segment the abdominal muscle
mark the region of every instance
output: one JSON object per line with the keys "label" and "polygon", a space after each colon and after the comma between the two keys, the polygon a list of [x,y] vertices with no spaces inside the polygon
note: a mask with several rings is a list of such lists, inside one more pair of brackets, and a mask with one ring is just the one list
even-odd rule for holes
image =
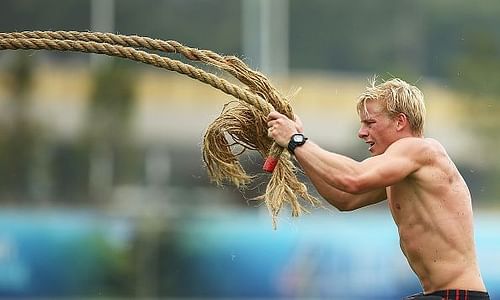
{"label": "abdominal muscle", "polygon": [[390,208],[399,231],[401,248],[411,267],[418,277],[426,293],[447,289],[458,289],[484,291],[485,287],[480,276],[479,269],[477,265],[474,244],[472,214],[470,203],[470,197],[461,197],[453,199],[447,198],[434,199],[432,194],[420,191],[417,193],[414,189],[416,185],[403,182],[395,186],[389,187],[387,192]]}

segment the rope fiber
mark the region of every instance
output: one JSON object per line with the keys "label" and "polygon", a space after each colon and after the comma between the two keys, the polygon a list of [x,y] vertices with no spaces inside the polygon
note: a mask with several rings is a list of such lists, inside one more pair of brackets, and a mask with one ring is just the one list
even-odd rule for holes
{"label": "rope fiber", "polygon": [[[228,181],[242,189],[247,188],[256,176],[247,174],[237,158],[247,150],[258,151],[263,158],[271,157],[278,160],[277,164],[267,185],[265,193],[255,199],[264,201],[272,218],[273,227],[276,228],[278,215],[284,204],[290,204],[292,216],[298,216],[306,209],[298,199],[302,199],[310,205],[317,206],[320,202],[308,193],[306,186],[298,180],[296,168],[289,154],[271,140],[267,135],[267,115],[275,109],[293,119],[293,113],[288,100],[278,92],[264,75],[249,68],[245,63],[235,56],[222,56],[209,50],[202,50],[185,46],[176,41],[165,41],[148,37],[120,35],[109,33],[69,31],[26,31],[20,32],[0,33],[0,50],[47,50],[66,51],[101,54],[139,62],[179,73],[209,85],[237,99],[226,104],[220,116],[209,125],[204,135],[202,146],[203,160],[210,179],[218,185]],[[170,58],[162,54],[179,54],[191,61],[200,62],[226,72],[238,80],[243,86],[234,84],[214,74],[178,60]]]}

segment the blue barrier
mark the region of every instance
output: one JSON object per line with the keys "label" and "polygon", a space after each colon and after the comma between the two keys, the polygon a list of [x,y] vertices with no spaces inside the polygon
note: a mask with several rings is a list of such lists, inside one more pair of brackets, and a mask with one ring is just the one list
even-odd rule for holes
{"label": "blue barrier", "polygon": [[[404,295],[420,291],[420,286],[400,250],[396,228],[388,212],[364,210],[353,213],[310,214],[297,219],[281,219],[278,230],[272,230],[268,215],[244,214],[240,211],[225,211],[217,215],[192,217],[175,223],[160,239],[168,240],[175,234],[175,239],[159,250],[162,263],[158,268],[158,283],[165,286],[159,297],[231,298],[362,299],[399,299]],[[106,290],[109,277],[120,278],[120,273],[112,257],[121,256],[125,260],[135,259],[127,254],[127,249],[141,246],[134,243],[133,234],[138,225],[131,219],[114,219],[94,213],[56,212],[48,214],[14,212],[0,214],[0,297],[9,297],[105,295],[115,296],[120,286],[118,282],[114,290]],[[476,213],[476,239],[480,266],[492,299],[500,299],[500,220],[495,214]]]}

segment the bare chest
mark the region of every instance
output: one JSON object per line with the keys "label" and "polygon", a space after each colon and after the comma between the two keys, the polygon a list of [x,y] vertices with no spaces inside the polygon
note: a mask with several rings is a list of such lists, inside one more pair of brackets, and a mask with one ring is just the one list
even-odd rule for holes
{"label": "bare chest", "polygon": [[402,220],[408,219],[409,216],[414,214],[419,205],[420,200],[418,195],[420,194],[415,190],[415,186],[405,180],[397,184],[386,188],[387,198],[389,207],[395,221],[398,225]]}

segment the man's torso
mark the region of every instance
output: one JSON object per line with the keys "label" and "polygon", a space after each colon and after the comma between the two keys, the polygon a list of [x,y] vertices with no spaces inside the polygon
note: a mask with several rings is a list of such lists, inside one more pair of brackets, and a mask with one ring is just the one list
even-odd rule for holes
{"label": "man's torso", "polygon": [[400,245],[412,268],[420,279],[425,291],[430,292],[441,289],[452,288],[475,290],[485,290],[480,276],[475,256],[471,199],[469,191],[463,179],[441,145],[433,140],[426,139],[422,142],[430,143],[429,152],[420,154],[426,162],[421,168],[409,176],[405,180],[386,189],[389,206],[400,235]]}

